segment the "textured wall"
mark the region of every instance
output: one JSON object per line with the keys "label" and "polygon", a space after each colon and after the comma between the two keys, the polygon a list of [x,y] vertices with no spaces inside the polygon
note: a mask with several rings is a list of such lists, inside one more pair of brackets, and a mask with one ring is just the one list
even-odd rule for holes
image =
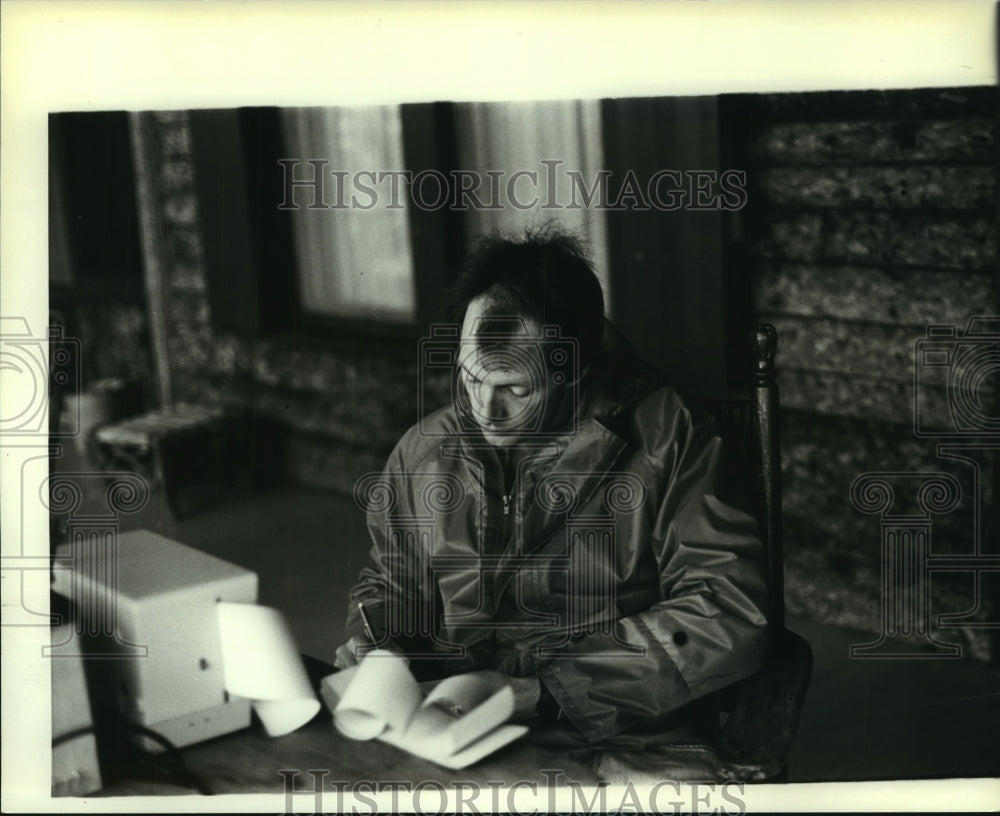
{"label": "textured wall", "polygon": [[67,333],[83,339],[81,373],[85,387],[105,378],[121,378],[138,383],[147,399],[155,393],[148,333],[148,318],[142,303],[113,297],[94,298],[88,297],[75,300],[71,306],[63,306],[61,297],[56,299],[55,307],[61,318],[67,321]]}
{"label": "textured wall", "polygon": [[[755,125],[747,156],[749,167],[748,241],[755,302],[759,316],[779,328],[779,372],[785,416],[783,445],[789,609],[795,612],[871,630],[879,622],[879,517],[859,514],[851,505],[848,490],[855,477],[870,470],[949,471],[961,478],[967,497],[958,511],[934,519],[934,548],[938,551],[971,551],[973,529],[969,471],[937,458],[934,440],[918,439],[913,432],[915,344],[930,323],[965,325],[972,314],[997,314],[996,92],[991,89],[855,93],[826,93],[760,97],[755,104]],[[935,579],[933,612],[958,611],[972,605],[969,575]],[[951,631],[947,639],[963,638],[981,658],[988,652],[987,637],[972,630]],[[923,394],[940,409],[947,405],[947,391],[940,389]],[[984,482],[995,476],[987,465]]]}

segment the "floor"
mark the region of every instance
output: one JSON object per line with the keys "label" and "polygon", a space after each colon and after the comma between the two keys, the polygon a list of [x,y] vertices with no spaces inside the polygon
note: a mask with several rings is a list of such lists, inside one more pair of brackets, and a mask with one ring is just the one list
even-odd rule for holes
{"label": "floor", "polygon": [[1000,776],[1000,672],[975,661],[893,659],[889,660],[859,660],[849,658],[850,644],[870,642],[873,636],[802,620],[790,620],[788,626],[810,641],[814,657],[813,675],[789,764],[790,781],[871,780]]}
{"label": "floor", "polygon": [[[871,641],[871,636],[796,618],[788,626],[810,641],[814,654],[814,673],[789,766],[789,781],[833,781],[1000,776],[1000,672],[971,660],[859,660],[849,658],[850,644]],[[343,627],[346,593],[364,562],[368,544],[363,515],[350,499],[303,488],[286,487],[228,500],[181,520],[173,518],[158,490],[140,513],[122,518],[122,529],[149,529],[256,571],[260,580],[259,602],[284,610],[302,652],[331,663]],[[73,469],[67,460],[60,469]],[[96,494],[87,501],[100,502]]]}

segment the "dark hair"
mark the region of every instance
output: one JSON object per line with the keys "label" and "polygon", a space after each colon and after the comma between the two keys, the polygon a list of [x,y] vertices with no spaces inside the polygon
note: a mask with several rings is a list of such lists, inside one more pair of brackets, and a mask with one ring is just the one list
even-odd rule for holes
{"label": "dark hair", "polygon": [[568,233],[547,227],[528,231],[515,238],[494,233],[480,238],[461,273],[448,292],[447,309],[450,320],[461,323],[470,302],[487,292],[494,300],[489,313],[533,319],[545,326],[558,326],[563,337],[574,338],[578,345],[581,369],[591,363],[601,351],[604,323],[604,300],[600,283],[579,240]]}

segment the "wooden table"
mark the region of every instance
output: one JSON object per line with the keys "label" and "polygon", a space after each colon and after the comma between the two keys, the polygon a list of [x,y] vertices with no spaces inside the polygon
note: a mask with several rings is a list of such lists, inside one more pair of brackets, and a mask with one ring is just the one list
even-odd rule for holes
{"label": "wooden table", "polygon": [[[526,792],[536,798],[528,810],[546,811],[556,808],[555,796],[573,796],[559,801],[558,810],[586,809],[598,813],[604,809],[590,805],[598,785],[645,787],[666,787],[657,798],[641,802],[643,809],[659,810],[662,806],[687,805],[705,794],[706,787],[720,793],[715,783],[723,781],[713,753],[706,754],[693,745],[677,745],[676,750],[641,752],[612,750],[570,751],[535,744],[530,733],[470,767],[458,770],[443,768],[378,740],[356,741],[344,737],[334,728],[330,711],[324,706],[312,721],[289,735],[269,738],[255,716],[250,728],[180,749],[175,756],[142,752],[130,741],[124,728],[103,728],[99,738],[104,788],[95,796],[106,797],[208,793],[284,795],[285,812],[297,811],[330,812],[353,809],[350,794],[358,795],[362,812],[375,812],[361,794],[391,796],[394,786],[400,796],[422,791],[428,797],[424,807],[442,812],[442,793],[460,797],[479,790],[478,811],[513,810],[517,795]],[[303,655],[303,661],[314,688],[334,669],[325,663]],[[321,807],[314,798],[317,784],[323,793]],[[634,804],[622,801],[622,808]]]}
{"label": "wooden table", "polygon": [[[566,785],[570,781],[591,787],[601,781],[593,763],[571,758],[565,753],[533,744],[529,734],[469,768],[458,770],[443,768],[377,740],[360,742],[344,737],[334,728],[329,710],[324,706],[312,721],[291,734],[275,738],[268,737],[256,717],[248,729],[180,749],[183,765],[213,794],[254,793],[284,794],[293,786],[304,798],[313,792],[317,777],[328,794],[325,809],[336,810],[336,787],[377,789],[379,783],[439,784],[452,791],[459,783],[470,782],[485,788],[488,782],[501,782],[508,787],[519,781],[536,782],[540,790],[546,789],[554,775],[545,776],[542,771],[561,771],[552,784]],[[139,751],[122,735],[120,742],[102,748],[102,770],[106,784],[99,796],[192,794],[198,791],[194,780],[184,777],[169,754],[148,755]],[[314,686],[333,669],[324,663],[305,657],[304,662]]]}
{"label": "wooden table", "polygon": [[488,780],[501,780],[509,783],[520,779],[533,780],[543,787],[547,781],[540,769],[559,769],[569,778],[588,786],[598,782],[594,770],[559,753],[519,740],[469,768],[458,770],[443,768],[377,740],[361,742],[348,739],[337,732],[328,713],[324,710],[310,723],[292,734],[275,738],[268,737],[258,722],[241,732],[182,749],[186,763],[214,793],[284,792],[293,779],[296,791],[312,792],[314,777],[323,775],[324,789],[333,790],[335,785],[363,782],[406,781],[414,784],[432,779],[447,785],[454,781],[476,780],[483,784]]}

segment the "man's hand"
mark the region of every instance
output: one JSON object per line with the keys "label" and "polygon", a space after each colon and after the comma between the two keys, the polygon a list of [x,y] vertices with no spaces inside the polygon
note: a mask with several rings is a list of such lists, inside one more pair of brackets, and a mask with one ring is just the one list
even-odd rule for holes
{"label": "man's hand", "polygon": [[355,636],[350,638],[347,642],[337,647],[335,655],[334,667],[342,670],[358,664],[360,660],[370,651],[374,648],[370,642],[365,638],[360,636]]}
{"label": "man's hand", "polygon": [[491,694],[495,693],[506,686],[511,686],[514,693],[515,710],[513,715],[513,719],[528,719],[535,715],[536,707],[540,698],[541,688],[540,682],[536,676],[521,678],[509,676],[493,670],[481,670],[469,674],[489,689]]}
{"label": "man's hand", "polygon": [[334,664],[335,668],[342,670],[358,664],[370,651],[377,648],[403,655],[402,650],[391,640],[376,647],[363,635],[352,636],[346,643],[340,645],[336,650]]}

